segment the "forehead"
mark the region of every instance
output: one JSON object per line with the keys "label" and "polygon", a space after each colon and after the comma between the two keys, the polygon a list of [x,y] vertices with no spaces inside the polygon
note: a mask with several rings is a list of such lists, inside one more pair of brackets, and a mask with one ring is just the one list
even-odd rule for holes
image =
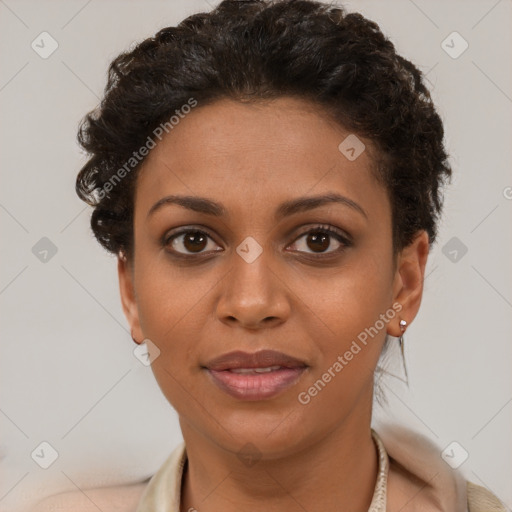
{"label": "forehead", "polygon": [[[336,192],[343,194],[375,211],[375,215],[382,215],[385,208],[386,195],[381,185],[377,183],[370,169],[374,164],[370,153],[373,149],[369,141],[356,137],[330,119],[318,106],[300,99],[280,98],[272,101],[244,103],[226,99],[204,106],[199,105],[177,123],[150,152],[143,165],[138,179],[136,197],[136,210],[148,212],[153,204],[165,195],[178,193],[210,197],[220,201],[240,213],[242,208],[251,204],[269,207],[273,203],[299,196]],[[345,153],[347,146],[355,147],[356,154],[362,151],[355,159],[349,158],[354,152]]]}

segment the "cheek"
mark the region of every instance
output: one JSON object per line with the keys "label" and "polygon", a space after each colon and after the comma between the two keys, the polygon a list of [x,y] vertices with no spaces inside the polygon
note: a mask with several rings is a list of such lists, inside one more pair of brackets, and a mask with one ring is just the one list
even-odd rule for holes
{"label": "cheek", "polygon": [[[350,269],[346,268],[323,283],[323,293],[319,293],[317,298],[310,292],[308,304],[313,305],[314,316],[309,311],[309,321],[306,317],[303,325],[316,346],[319,356],[310,376],[301,388],[298,401],[312,417],[322,417],[327,425],[338,420],[338,416],[334,412],[333,407],[345,412],[351,409],[363,395],[370,396],[373,388],[374,372],[379,359],[386,334],[386,326],[397,314],[391,306],[391,295],[387,281],[388,277],[384,271],[362,260]],[[302,285],[303,293],[311,289],[312,282],[304,281]],[[317,322],[316,314],[321,318],[322,322]]]}
{"label": "cheek", "polygon": [[142,253],[137,262],[135,286],[140,324],[145,337],[149,338],[162,350],[172,352],[174,358],[184,356],[188,347],[187,341],[201,338],[201,326],[204,322],[206,305],[209,293],[212,293],[218,278],[210,273],[202,271],[197,268],[181,268],[175,265],[171,265],[164,254],[147,256]]}
{"label": "cheek", "polygon": [[377,265],[372,258],[360,251],[339,268],[330,272],[317,273],[313,274],[304,272],[294,278],[293,288],[297,296],[304,298],[303,314],[315,320],[315,325],[320,325],[332,337],[337,337],[345,343],[356,338],[361,331],[374,325],[381,315],[391,306],[392,290],[390,285],[391,277],[387,272],[385,264]]}
{"label": "cheek", "polygon": [[[391,308],[391,294],[388,283],[388,276],[383,267],[378,267],[362,257],[357,263],[325,281],[322,294],[318,295],[317,302],[312,296],[310,303],[315,305],[313,309],[321,318],[324,325],[315,322],[323,330],[319,331],[312,329],[312,324],[306,321],[303,328],[308,329],[320,355],[308,383],[311,387],[304,387],[301,391],[305,392],[303,403],[311,399],[312,408],[319,414],[323,414],[322,406],[328,408],[336,403],[344,410],[351,407],[362,393],[369,393],[373,385],[373,375],[381,353],[386,334],[387,325],[396,316],[396,311]],[[303,285],[304,292],[309,288],[306,281]]]}
{"label": "cheek", "polygon": [[169,402],[179,411],[189,410],[191,397],[201,397],[201,390],[196,388],[196,379],[191,374],[192,366],[197,371],[197,356],[195,352],[196,342],[203,336],[201,308],[204,308],[205,293],[212,286],[205,286],[204,277],[199,281],[193,270],[181,270],[174,268],[163,258],[153,256],[152,259],[139,257],[135,283],[140,324],[145,337],[150,339],[158,348],[160,352],[151,366],[156,381]]}

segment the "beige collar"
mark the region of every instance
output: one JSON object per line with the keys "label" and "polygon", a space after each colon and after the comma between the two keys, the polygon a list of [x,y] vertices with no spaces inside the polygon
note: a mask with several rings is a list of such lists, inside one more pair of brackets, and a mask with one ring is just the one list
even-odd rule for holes
{"label": "beige collar", "polygon": [[[171,511],[179,512],[180,506],[181,483],[183,476],[183,472],[187,458],[185,445],[183,441],[175,449],[149,482],[141,498],[136,512],[163,512]],[[385,448],[377,433],[372,429],[372,435],[378,451],[379,459],[378,476],[371,504],[368,512],[386,512],[386,495],[387,477],[389,464]]]}
{"label": "beige collar", "polygon": [[378,453],[378,474],[373,496],[368,512],[386,512],[387,490],[387,483],[389,467],[389,461],[387,453],[381,440],[377,433],[372,429],[371,431],[373,439],[376,445]]}
{"label": "beige collar", "polygon": [[[414,510],[433,510],[447,512],[463,512],[467,511],[465,481],[460,474],[455,472],[441,459],[439,448],[421,435],[394,425],[380,428],[378,434],[372,428],[372,437],[377,448],[379,459],[377,479],[372,500],[368,512],[386,512],[388,478],[390,465],[396,463],[426,484],[421,491],[421,496],[414,500]],[[152,477],[143,493],[136,512],[179,512],[180,507],[181,484],[187,456],[184,442],[181,442]]]}

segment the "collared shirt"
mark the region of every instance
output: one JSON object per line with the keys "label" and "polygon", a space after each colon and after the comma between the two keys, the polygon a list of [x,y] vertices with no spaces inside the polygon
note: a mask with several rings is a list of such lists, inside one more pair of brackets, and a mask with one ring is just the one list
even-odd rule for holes
{"label": "collared shirt", "polygon": [[[383,428],[380,435],[372,428],[371,433],[378,452],[378,474],[370,507],[367,512],[386,512],[388,475],[390,463],[397,463],[426,484],[421,489],[421,495],[404,508],[404,512],[414,510],[452,512],[506,512],[505,508],[495,496],[488,490],[464,479],[461,473],[455,470],[443,459],[440,451],[430,441],[418,434],[396,425],[391,427]],[[180,512],[181,487],[184,469],[187,459],[186,447],[183,441],[174,450],[150,480],[140,500],[136,512]]]}

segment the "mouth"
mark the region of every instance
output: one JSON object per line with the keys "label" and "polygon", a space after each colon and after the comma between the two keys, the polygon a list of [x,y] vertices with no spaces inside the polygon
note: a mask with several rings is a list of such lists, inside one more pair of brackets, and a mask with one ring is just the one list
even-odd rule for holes
{"label": "mouth", "polygon": [[238,351],[222,355],[203,366],[213,383],[220,389],[235,398],[243,400],[260,400],[272,398],[295,384],[308,367],[305,362],[288,355],[271,350],[264,350],[251,354]]}

